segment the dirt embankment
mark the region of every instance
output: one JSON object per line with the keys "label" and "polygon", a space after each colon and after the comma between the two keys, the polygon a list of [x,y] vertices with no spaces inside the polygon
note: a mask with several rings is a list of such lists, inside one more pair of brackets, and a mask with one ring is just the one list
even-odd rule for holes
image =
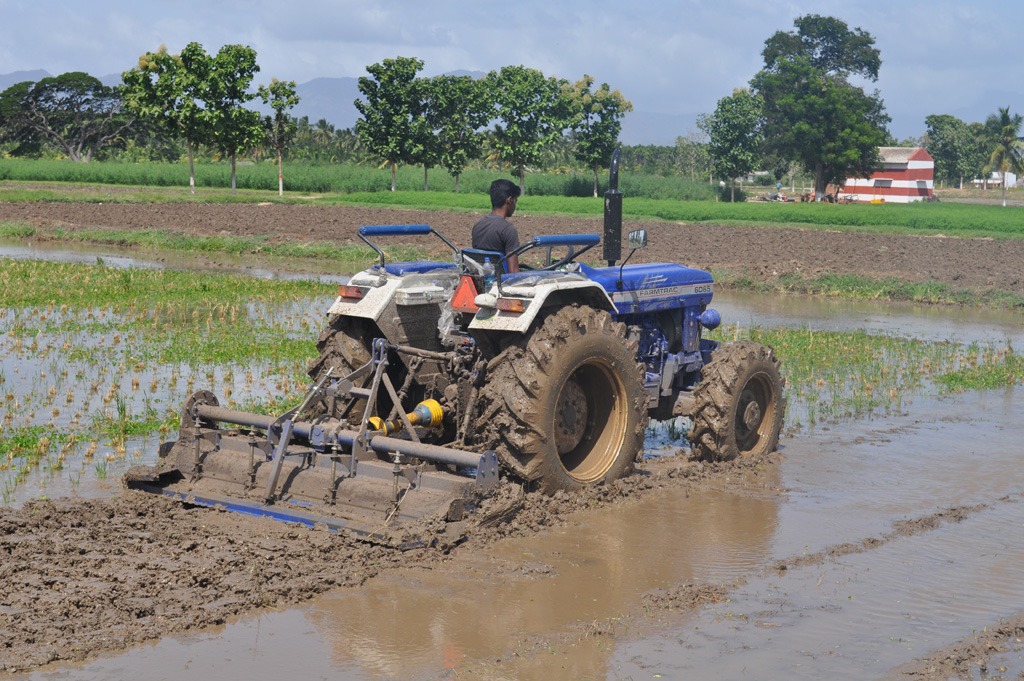
{"label": "dirt embankment", "polygon": [[[647,228],[652,246],[636,256],[635,261],[674,261],[705,269],[716,268],[748,271],[753,278],[768,281],[782,274],[798,272],[811,276],[827,272],[859,274],[872,277],[895,277],[910,281],[937,281],[961,288],[992,288],[1024,294],[1024,277],[1019,264],[1024,261],[1024,241],[1009,241],[833,232],[829,231],[689,225],[658,222],[627,222],[623,229]],[[18,220],[38,226],[136,228],[175,230],[201,235],[226,234],[244,236],[271,235],[279,241],[357,243],[356,228],[371,224],[430,224],[458,245],[470,245],[470,228],[479,216],[475,214],[375,209],[371,208],[279,205],[108,204],[0,203],[0,220]],[[526,199],[514,220],[522,239],[541,234],[603,233],[601,219],[530,217]]]}

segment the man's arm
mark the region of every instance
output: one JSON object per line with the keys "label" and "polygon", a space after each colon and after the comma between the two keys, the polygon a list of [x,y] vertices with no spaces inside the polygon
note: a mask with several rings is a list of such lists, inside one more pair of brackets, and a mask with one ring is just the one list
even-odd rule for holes
{"label": "man's arm", "polygon": [[512,255],[507,257],[506,261],[507,269],[508,273],[515,273],[519,272],[518,255]]}

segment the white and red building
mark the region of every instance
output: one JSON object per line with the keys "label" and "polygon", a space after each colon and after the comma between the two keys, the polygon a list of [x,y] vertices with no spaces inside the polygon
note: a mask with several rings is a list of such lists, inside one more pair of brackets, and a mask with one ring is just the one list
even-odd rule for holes
{"label": "white and red building", "polygon": [[934,182],[934,160],[924,148],[894,147],[880,147],[879,152],[882,162],[882,169],[867,178],[848,178],[840,195],[856,202],[865,202],[906,203],[925,200],[933,196]]}

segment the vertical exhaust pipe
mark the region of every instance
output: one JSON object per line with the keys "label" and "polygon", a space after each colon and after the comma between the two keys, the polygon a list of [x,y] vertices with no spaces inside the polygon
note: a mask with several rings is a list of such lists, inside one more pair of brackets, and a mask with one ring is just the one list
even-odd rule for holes
{"label": "vertical exhaust pipe", "polygon": [[608,261],[608,266],[614,266],[622,256],[622,194],[618,188],[618,177],[621,148],[616,148],[611,159],[609,173],[609,189],[604,193],[605,201],[604,219],[603,258]]}

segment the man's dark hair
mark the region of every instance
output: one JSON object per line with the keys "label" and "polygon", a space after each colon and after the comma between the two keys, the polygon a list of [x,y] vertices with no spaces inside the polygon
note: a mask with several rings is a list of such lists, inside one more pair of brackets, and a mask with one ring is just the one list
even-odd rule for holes
{"label": "man's dark hair", "polygon": [[502,178],[492,182],[490,186],[490,193],[492,209],[499,208],[504,205],[509,198],[518,198],[520,195],[519,187],[511,180]]}

